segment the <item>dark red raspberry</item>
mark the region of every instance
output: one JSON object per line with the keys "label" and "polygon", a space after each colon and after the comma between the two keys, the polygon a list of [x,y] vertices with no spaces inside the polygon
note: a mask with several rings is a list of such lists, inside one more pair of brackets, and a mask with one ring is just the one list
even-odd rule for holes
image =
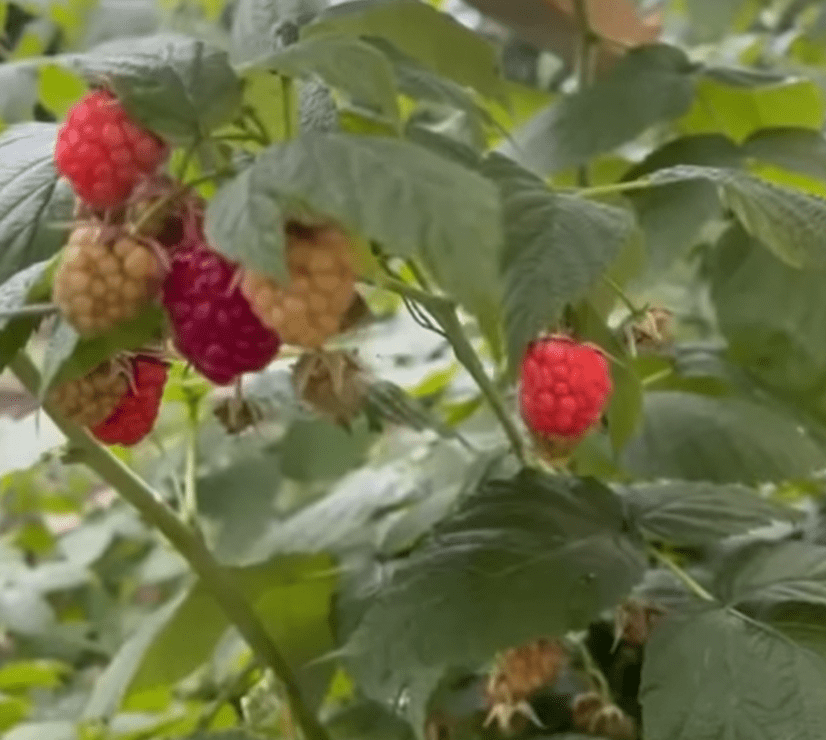
{"label": "dark red raspberry", "polygon": [[612,384],[608,362],[598,348],[577,342],[566,336],[554,336],[535,341],[530,346],[522,362],[520,397],[522,415],[529,429],[538,437],[571,440],[580,438],[598,421],[612,391]]}
{"label": "dark red raspberry", "polygon": [[274,358],[280,346],[280,339],[256,317],[239,287],[237,278],[238,266],[214,251],[188,229],[183,242],[174,248],[171,259],[171,267],[163,287],[163,303],[170,318],[177,349],[196,369],[213,382],[220,385],[230,384],[243,373],[261,370]]}
{"label": "dark red raspberry", "polygon": [[132,120],[113,94],[104,90],[97,90],[87,95],[72,107],[58,134],[55,151],[55,163],[59,172],[69,180],[76,194],[91,207],[98,209],[116,208],[123,204],[140,181],[156,171],[167,155],[167,148],[162,140]]}
{"label": "dark red raspberry", "polygon": [[130,387],[110,415],[101,423],[91,429],[92,435],[105,444],[135,445],[151,432],[158,414],[164,387],[168,373],[168,367],[166,363],[148,356],[138,356],[131,360],[131,378]]}

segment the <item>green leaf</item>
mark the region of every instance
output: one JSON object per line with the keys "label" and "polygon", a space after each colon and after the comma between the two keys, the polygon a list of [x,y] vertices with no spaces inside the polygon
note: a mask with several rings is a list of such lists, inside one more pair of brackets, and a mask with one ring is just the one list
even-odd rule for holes
{"label": "green leaf", "polygon": [[489,113],[477,103],[471,91],[459,84],[437,74],[384,39],[368,37],[364,40],[380,51],[392,64],[399,90],[415,100],[423,100],[453,107],[467,114],[470,119],[478,124],[483,122],[492,124],[492,119]]}
{"label": "green leaf", "polygon": [[444,423],[422,403],[410,395],[402,388],[391,381],[378,380],[369,384],[366,402],[368,415],[372,419],[380,419],[396,425],[405,426],[418,431],[429,429],[436,431],[442,437],[456,437],[457,433],[449,426]]}
{"label": "green leaf", "polygon": [[42,740],[46,737],[50,740],[80,740],[74,722],[63,720],[49,721],[27,722],[21,723],[7,732],[4,736],[4,740]]}
{"label": "green leaf", "polygon": [[357,703],[352,703],[334,712],[325,723],[332,740],[414,740],[414,736],[410,726],[385,706],[376,702],[366,701],[361,701]]}
{"label": "green leaf", "polygon": [[603,609],[615,605],[642,576],[643,558],[633,534],[629,532],[620,498],[596,481],[552,476],[525,469],[512,479],[486,481],[434,530],[432,536],[407,558],[390,564],[377,591],[372,594],[363,617],[345,647],[349,670],[371,698],[391,700],[411,677],[451,665],[472,665],[489,659],[498,650],[544,634],[560,634],[584,627]]}
{"label": "green leaf", "polygon": [[[229,256],[278,277],[284,273],[282,235],[272,233],[280,230],[280,205],[303,205],[338,220],[343,226],[380,243],[389,253],[408,257],[419,249],[444,253],[444,258],[463,265],[467,254],[495,255],[500,239],[500,211],[495,187],[480,175],[407,142],[375,137],[309,133],[264,150],[255,164],[220,193],[208,212],[209,232],[217,248]],[[485,268],[485,259],[480,259],[474,274]],[[477,291],[473,286],[466,286],[465,292]],[[234,235],[229,223],[239,227]],[[260,229],[270,233],[257,234]]]}
{"label": "green leaf", "polygon": [[134,319],[124,322],[103,334],[88,338],[81,338],[65,319],[60,318],[47,346],[42,363],[42,371],[41,394],[44,395],[54,385],[82,376],[119,352],[137,350],[160,336],[165,322],[165,314],[159,306],[150,304]]}
{"label": "green leaf", "polygon": [[238,112],[241,100],[241,82],[229,64],[226,53],[199,40],[184,36],[164,33],[152,36],[116,40],[100,45],[87,53],[67,56],[66,63],[90,78],[104,77],[132,115],[152,130],[175,141],[186,142],[199,138],[232,119]]}
{"label": "green leaf", "polygon": [[826,178],[826,139],[821,132],[802,128],[787,128],[759,129],[742,144],[742,151],[747,157],[770,163],[794,172],[799,172],[820,179]]}
{"label": "green leaf", "polygon": [[369,448],[375,439],[365,420],[357,420],[350,431],[324,419],[301,419],[292,424],[280,444],[280,452],[282,460],[282,471],[285,477],[304,482],[334,479],[364,463]]}
{"label": "green leaf", "polygon": [[502,98],[504,89],[494,48],[480,36],[465,28],[449,16],[418,0],[393,0],[376,4],[362,0],[357,0],[327,10],[314,22],[302,29],[303,37],[336,34],[379,37],[385,39],[436,73],[472,88],[489,98]]}
{"label": "green leaf", "polygon": [[705,68],[696,83],[696,92],[691,110],[675,124],[679,131],[690,134],[707,133],[723,134],[740,143],[757,130],[780,127],[797,127],[820,130],[824,114],[824,96],[815,82],[808,79],[779,77],[774,73],[761,74],[751,70],[726,70],[718,68]]}
{"label": "green leaf", "polygon": [[653,537],[681,546],[704,546],[733,535],[741,534],[776,521],[794,521],[797,517],[795,511],[764,498],[755,491],[744,486],[734,485],[717,485],[699,482],[672,481],[630,486],[624,490],[631,511],[640,527]]}
{"label": "green leaf", "polygon": [[29,715],[32,708],[30,699],[21,697],[0,695],[0,731],[9,730],[20,723]]}
{"label": "green leaf", "polygon": [[643,731],[646,740],[716,740],[720,738],[759,740],[775,740],[782,737],[819,740],[826,718],[826,704],[822,701],[826,688],[826,665],[821,658],[766,627],[747,621],[735,612],[717,609],[669,618],[658,626],[646,647],[642,678]]}
{"label": "green leaf", "polygon": [[650,479],[666,478],[725,483],[753,483],[774,482],[807,477],[824,466],[824,453],[799,426],[796,420],[752,401],[731,397],[716,398],[693,393],[659,391],[645,393],[642,430],[626,447],[623,456],[623,466],[637,476]]}
{"label": "green leaf", "polygon": [[228,257],[275,276],[286,276],[287,270],[284,255],[285,240],[282,212],[276,196],[267,191],[257,168],[249,167],[228,183],[222,186],[207,206],[205,227],[208,241]]}
{"label": "green leaf", "polygon": [[[329,619],[335,580],[332,560],[326,555],[291,555],[277,557],[264,564],[230,570],[232,579],[262,620],[266,629],[301,682],[317,691],[319,666],[306,665],[333,648]],[[132,692],[171,684],[183,678],[211,657],[219,639],[230,625],[224,613],[203,585],[199,583],[192,588],[172,619],[165,626],[146,655],[131,687]],[[320,668],[326,673],[326,666]]]}
{"label": "green leaf", "polygon": [[210,542],[214,554],[221,562],[237,564],[250,562],[249,558],[257,552],[259,540],[269,531],[278,515],[276,498],[280,487],[280,461],[277,455],[267,453],[254,457],[241,459],[225,468],[200,477],[197,483],[198,507],[199,516],[209,522]]}
{"label": "green leaf", "polygon": [[501,151],[527,168],[543,175],[583,163],[594,157],[636,137],[655,124],[677,118],[689,109],[693,98],[695,68],[683,52],[663,43],[635,49],[626,54],[610,73],[581,92],[564,96],[531,120],[514,134],[514,143],[503,146]]}
{"label": "green leaf", "polygon": [[703,180],[717,184],[723,204],[732,211],[746,229],[782,260],[796,267],[808,266],[820,268],[826,267],[826,250],[823,246],[822,234],[826,226],[826,201],[790,188],[780,187],[739,171],[711,167],[679,166],[655,172],[650,178],[653,184]]}
{"label": "green leaf", "polygon": [[812,395],[820,395],[823,385],[823,369],[826,364],[826,337],[823,328],[826,323],[826,295],[823,290],[823,275],[819,272],[797,269],[786,264],[766,250],[739,226],[733,226],[722,235],[707,263],[712,297],[720,330],[728,342],[730,356],[767,384],[785,393],[799,394],[807,405]]}
{"label": "green leaf", "polygon": [[[11,312],[19,309],[28,303],[46,300],[51,292],[50,284],[53,265],[51,259],[33,264],[17,273],[0,286],[0,312]],[[6,366],[26,343],[41,321],[39,316],[18,318],[0,317],[0,371]]]}
{"label": "green leaf", "polygon": [[0,691],[10,692],[25,690],[37,687],[52,688],[59,686],[63,678],[71,672],[71,667],[61,661],[43,659],[37,660],[11,661],[0,667]]}
{"label": "green leaf", "polygon": [[369,106],[392,121],[398,122],[399,116],[396,85],[391,66],[386,57],[371,45],[349,36],[324,36],[319,38],[310,38],[287,47],[255,63],[256,68],[265,68],[290,77],[303,77],[316,74],[329,85],[346,93],[357,103]]}
{"label": "green leaf", "polygon": [[504,157],[494,156],[486,162],[485,173],[500,186],[503,200],[506,244],[502,259],[502,267],[505,286],[505,322],[511,368],[517,368],[530,341],[557,321],[565,305],[581,298],[618,255],[623,244],[629,238],[632,225],[626,211],[596,203],[580,197],[554,193],[539,179]]}
{"label": "green leaf", "polygon": [[763,602],[800,602],[826,606],[826,547],[800,542],[785,542],[768,544],[759,543],[738,552],[724,564],[715,581],[715,593],[728,604],[736,604],[756,600]]}
{"label": "green leaf", "polygon": [[41,123],[29,123],[11,127],[0,135],[0,280],[5,280],[22,269],[52,256],[64,243],[69,230],[57,223],[71,220],[74,198],[68,186],[58,180],[53,161],[57,125]]}
{"label": "green leaf", "polygon": [[280,46],[287,45],[293,40],[290,36],[295,32],[297,23],[315,15],[323,9],[326,3],[322,0],[239,0],[235,8],[231,33],[231,57],[234,64],[241,64],[256,60],[271,53]]}
{"label": "green leaf", "polygon": [[135,676],[152,644],[167,625],[177,614],[188,592],[184,591],[149,616],[144,617],[135,631],[121,646],[105,670],[98,678],[83,711],[83,720],[109,719],[117,713]]}
{"label": "green leaf", "polygon": [[[696,243],[705,224],[719,215],[722,211],[715,185],[704,181],[685,181],[629,194],[637,215],[637,219],[644,234],[648,256],[655,270],[664,269]],[[744,155],[741,149],[726,137],[716,134],[683,137],[670,141],[652,153],[625,174],[623,181],[636,179],[657,170],[678,165],[694,165],[737,168],[741,166]]]}

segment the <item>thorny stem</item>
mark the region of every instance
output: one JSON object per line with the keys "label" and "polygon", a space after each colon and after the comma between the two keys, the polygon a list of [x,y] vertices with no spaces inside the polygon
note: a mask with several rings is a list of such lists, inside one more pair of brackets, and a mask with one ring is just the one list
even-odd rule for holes
{"label": "thorny stem", "polygon": [[450,299],[435,295],[393,278],[386,278],[382,284],[386,288],[419,304],[428,311],[442,329],[446,338],[451,345],[456,358],[465,368],[477,384],[500,423],[516,455],[522,464],[526,464],[526,460],[521,436],[510,415],[494,382],[489,378],[479,357],[466,335],[457,314],[455,305]]}
{"label": "thorny stem", "polygon": [[35,303],[21,306],[17,308],[3,311],[0,311],[0,320],[5,320],[28,317],[39,316],[46,316],[56,313],[59,309],[54,303]]}
{"label": "thorny stem", "polygon": [[[193,570],[262,663],[271,669],[283,685],[292,713],[302,730],[306,740],[329,740],[328,734],[315,715],[305,703],[294,674],[251,606],[237,588],[232,574],[216,562],[203,540],[189,528],[163,503],[145,481],[98,443],[84,430],[66,419],[53,405],[46,401],[42,406],[73,447],[78,451],[83,462],[115,490],[149,522],[158,529],[188,562]],[[40,374],[28,355],[21,351],[10,363],[10,368],[27,390],[36,397],[40,383]]]}
{"label": "thorny stem", "polygon": [[650,555],[669,570],[695,595],[703,601],[712,602],[717,600],[706,589],[676,563],[663,553],[651,545],[647,548]]}

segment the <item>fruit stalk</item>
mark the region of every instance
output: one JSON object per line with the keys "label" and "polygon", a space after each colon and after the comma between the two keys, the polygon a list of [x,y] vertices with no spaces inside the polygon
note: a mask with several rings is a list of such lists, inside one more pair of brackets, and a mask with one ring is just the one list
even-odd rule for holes
{"label": "fruit stalk", "polygon": [[450,300],[416,288],[400,280],[388,278],[381,284],[386,288],[398,294],[417,302],[427,309],[439,325],[450,343],[456,358],[465,368],[474,380],[499,421],[520,463],[526,463],[521,435],[508,412],[500,394],[493,381],[489,378],[479,357],[467,337],[456,313],[455,305]]}
{"label": "fruit stalk", "polygon": [[[235,586],[232,575],[215,560],[202,539],[189,528],[162,502],[148,484],[107,450],[96,442],[81,428],[64,418],[47,400],[42,407],[67,439],[72,447],[80,453],[80,459],[166,537],[171,544],[187,561],[261,662],[272,670],[284,687],[293,717],[300,726],[306,740],[329,740],[328,734],[315,715],[304,702],[295,676],[266,629],[243,595]],[[40,385],[40,373],[26,353],[20,352],[8,366],[28,391],[37,398]]]}

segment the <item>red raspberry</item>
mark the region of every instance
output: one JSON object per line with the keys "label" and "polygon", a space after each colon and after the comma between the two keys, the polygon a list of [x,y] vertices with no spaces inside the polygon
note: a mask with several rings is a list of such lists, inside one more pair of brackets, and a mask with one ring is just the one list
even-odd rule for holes
{"label": "red raspberry", "polygon": [[227,385],[243,373],[261,370],[274,358],[280,346],[280,339],[256,317],[239,287],[237,278],[238,266],[207,247],[199,226],[197,232],[188,226],[183,241],[173,249],[170,269],[163,287],[163,303],[171,320],[176,348],[202,374],[216,384]]}
{"label": "red raspberry", "polygon": [[133,121],[113,94],[103,89],[89,94],[73,106],[58,134],[55,151],[55,163],[58,171],[69,180],[76,194],[91,207],[98,209],[115,208],[123,204],[140,181],[155,172],[166,157],[167,148],[159,138]]}
{"label": "red raspberry", "polygon": [[135,445],[151,432],[158,414],[164,387],[167,379],[168,368],[166,363],[147,356],[139,356],[132,360],[130,387],[109,416],[101,423],[91,429],[92,435],[105,444]]}
{"label": "red raspberry", "polygon": [[598,421],[612,391],[612,383],[608,364],[602,353],[595,347],[579,343],[566,336],[556,336],[538,340],[531,344],[522,363],[520,399],[523,418],[531,431],[541,438],[579,439]]}

